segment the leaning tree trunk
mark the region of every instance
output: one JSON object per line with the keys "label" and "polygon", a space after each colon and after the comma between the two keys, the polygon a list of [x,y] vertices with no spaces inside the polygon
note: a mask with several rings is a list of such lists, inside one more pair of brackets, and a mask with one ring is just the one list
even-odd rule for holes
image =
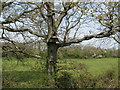
{"label": "leaning tree trunk", "polygon": [[51,87],[55,87],[56,81],[56,66],[57,56],[58,44],[57,46],[56,42],[48,42],[47,44],[48,50],[47,54],[48,52],[47,63],[47,69],[49,77],[49,82]]}

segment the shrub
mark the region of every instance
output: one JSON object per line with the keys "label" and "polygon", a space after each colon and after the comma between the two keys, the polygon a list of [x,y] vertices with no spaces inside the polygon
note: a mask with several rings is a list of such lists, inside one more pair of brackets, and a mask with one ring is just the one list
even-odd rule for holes
{"label": "shrub", "polygon": [[45,71],[46,67],[45,66],[45,62],[40,61],[36,61],[34,65],[31,67],[31,71]]}
{"label": "shrub", "polygon": [[118,86],[118,77],[116,75],[114,70],[110,70],[112,71],[107,71],[106,73],[102,75],[97,78],[98,80],[96,87],[103,88],[117,88]]}
{"label": "shrub", "polygon": [[58,71],[57,76],[57,77],[56,81],[57,85],[58,88],[115,88],[119,87],[118,84],[118,78],[116,72],[113,70],[108,71],[105,73],[96,77],[97,76],[93,76],[89,71],[88,73],[88,69],[86,65],[81,63],[69,62],[66,63],[68,64],[61,64],[61,66],[62,70]]}
{"label": "shrub", "polygon": [[59,88],[76,88],[77,87],[75,83],[73,82],[76,80],[73,80],[72,74],[68,72],[64,71],[62,71],[60,76],[59,74],[59,76],[56,80],[57,86]]}

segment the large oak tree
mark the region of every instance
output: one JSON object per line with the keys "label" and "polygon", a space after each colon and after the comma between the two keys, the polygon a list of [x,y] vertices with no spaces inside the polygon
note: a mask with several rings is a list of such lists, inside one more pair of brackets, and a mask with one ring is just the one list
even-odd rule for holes
{"label": "large oak tree", "polygon": [[[1,2],[2,6],[2,10],[1,15],[2,15],[1,22],[2,25],[0,31],[1,29],[1,35],[0,39],[9,41],[15,45],[16,51],[20,51],[20,50],[17,46],[16,42],[20,41],[27,42],[31,40],[31,39],[34,41],[38,40],[42,40],[46,43],[48,51],[47,62],[47,67],[48,73],[49,75],[53,75],[57,72],[56,68],[57,58],[57,51],[60,47],[69,46],[69,45],[79,43],[83,41],[92,39],[93,38],[98,38],[109,37],[115,35],[116,35],[120,32],[118,20],[118,10],[119,4],[117,3],[94,3],[74,2],[44,2],[44,1],[39,3],[37,2],[19,2],[12,0],[14,1]],[[93,21],[95,21],[100,24],[103,28],[98,32],[91,34],[87,35],[81,34],[85,36],[80,36],[80,32],[82,31],[81,26]],[[33,55],[33,57],[37,57],[38,58],[40,56]],[[118,38],[114,38],[114,39],[118,41]],[[21,51],[22,54],[25,51]],[[89,26],[88,29],[89,31]]]}

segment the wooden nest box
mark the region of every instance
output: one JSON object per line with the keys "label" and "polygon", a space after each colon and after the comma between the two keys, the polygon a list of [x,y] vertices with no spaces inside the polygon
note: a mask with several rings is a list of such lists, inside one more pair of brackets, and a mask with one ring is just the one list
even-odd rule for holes
{"label": "wooden nest box", "polygon": [[50,37],[49,42],[54,43],[58,42],[58,39],[56,35],[54,33],[51,38]]}

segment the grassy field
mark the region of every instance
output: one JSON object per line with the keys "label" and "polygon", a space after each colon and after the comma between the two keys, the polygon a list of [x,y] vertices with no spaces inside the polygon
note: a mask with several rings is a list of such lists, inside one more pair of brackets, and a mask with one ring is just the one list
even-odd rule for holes
{"label": "grassy field", "polygon": [[69,60],[68,58],[67,60],[68,62],[74,61],[75,62],[78,64],[80,63],[85,64],[88,69],[89,72],[95,76],[97,76],[101,74],[106,73],[106,71],[113,70],[117,73],[118,71],[118,58],[104,58],[102,59],[73,59],[70,61]]}
{"label": "grassy field", "polygon": [[[71,75],[70,79],[73,78],[72,80],[73,82],[73,79],[81,84],[81,86],[79,85],[80,87],[84,87],[85,85],[88,87],[93,87],[91,86],[93,85],[89,86],[89,82],[90,78],[93,82],[96,82],[96,86],[93,86],[94,87],[102,87],[102,86],[107,88],[108,87],[118,87],[118,58],[104,58],[100,59],[68,59],[58,60],[58,64],[57,64],[59,69],[62,69],[58,72],[58,76],[59,80],[62,80],[60,75],[65,73],[62,72],[66,72],[70,74]],[[3,79],[3,87],[22,88],[48,88],[49,86],[47,82],[47,74],[44,72],[45,68],[45,64],[46,60],[41,60],[29,58],[25,58],[23,63],[19,61],[17,65],[17,60],[15,59],[9,61],[7,60],[2,60]],[[106,79],[106,81],[109,79],[111,83],[109,84],[103,85],[99,83],[102,83],[104,84],[105,81],[103,80],[102,82],[102,79]],[[84,84],[81,82],[83,78],[87,80],[83,82],[85,83]],[[60,84],[62,83],[64,82],[60,82]],[[111,79],[110,79],[111,77],[113,78]],[[97,79],[100,78],[99,80]],[[110,76],[111,74],[112,76]],[[111,84],[112,83],[112,86]]]}

